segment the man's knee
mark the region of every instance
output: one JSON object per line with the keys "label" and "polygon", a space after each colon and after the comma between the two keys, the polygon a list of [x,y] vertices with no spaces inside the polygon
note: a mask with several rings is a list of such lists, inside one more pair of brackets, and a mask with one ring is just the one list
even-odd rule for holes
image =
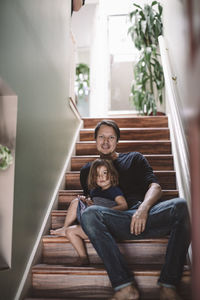
{"label": "man's knee", "polygon": [[189,217],[188,206],[186,200],[182,198],[175,198],[174,200],[173,198],[174,205],[174,209],[177,215],[182,218],[186,218]]}
{"label": "man's knee", "polygon": [[81,219],[81,223],[85,225],[93,223],[99,213],[100,210],[98,206],[94,205],[91,206],[87,208],[86,209],[82,214]]}

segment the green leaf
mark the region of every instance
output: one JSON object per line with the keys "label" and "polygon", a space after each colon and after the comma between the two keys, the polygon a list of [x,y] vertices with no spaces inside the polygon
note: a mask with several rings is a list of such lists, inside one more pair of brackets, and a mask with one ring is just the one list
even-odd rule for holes
{"label": "green leaf", "polygon": [[133,5],[136,7],[141,9],[142,11],[142,7],[137,4],[134,3]]}
{"label": "green leaf", "polygon": [[151,5],[152,7],[157,4],[159,3],[157,1],[153,1]]}

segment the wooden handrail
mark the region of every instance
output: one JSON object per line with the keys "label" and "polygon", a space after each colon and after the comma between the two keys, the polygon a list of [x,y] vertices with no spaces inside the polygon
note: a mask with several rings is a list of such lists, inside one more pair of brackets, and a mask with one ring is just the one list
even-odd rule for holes
{"label": "wooden handrail", "polygon": [[82,118],[74,101],[70,96],[69,98],[69,104],[71,108],[75,114],[78,119],[81,120],[82,120]]}

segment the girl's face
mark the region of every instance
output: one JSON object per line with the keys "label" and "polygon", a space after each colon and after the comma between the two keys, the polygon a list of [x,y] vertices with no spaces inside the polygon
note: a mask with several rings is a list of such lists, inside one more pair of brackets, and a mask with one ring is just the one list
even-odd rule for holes
{"label": "girl's face", "polygon": [[97,167],[97,185],[103,189],[103,190],[109,188],[111,185],[110,181],[110,177],[108,173],[107,168],[104,166],[101,166]]}

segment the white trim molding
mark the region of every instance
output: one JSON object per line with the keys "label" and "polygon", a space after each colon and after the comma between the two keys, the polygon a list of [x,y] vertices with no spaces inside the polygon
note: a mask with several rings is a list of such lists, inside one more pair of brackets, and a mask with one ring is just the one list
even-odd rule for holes
{"label": "white trim molding", "polygon": [[181,113],[178,105],[179,101],[179,96],[176,84],[177,76],[173,74],[170,66],[170,62],[168,50],[163,36],[159,36],[159,42],[162,64],[164,73],[167,98],[167,102],[169,123],[172,145],[172,150],[174,158],[174,163],[176,174],[177,184],[180,196],[186,199],[190,210],[191,197],[190,186],[191,181],[190,177],[189,160],[189,153],[188,146],[181,116]]}

